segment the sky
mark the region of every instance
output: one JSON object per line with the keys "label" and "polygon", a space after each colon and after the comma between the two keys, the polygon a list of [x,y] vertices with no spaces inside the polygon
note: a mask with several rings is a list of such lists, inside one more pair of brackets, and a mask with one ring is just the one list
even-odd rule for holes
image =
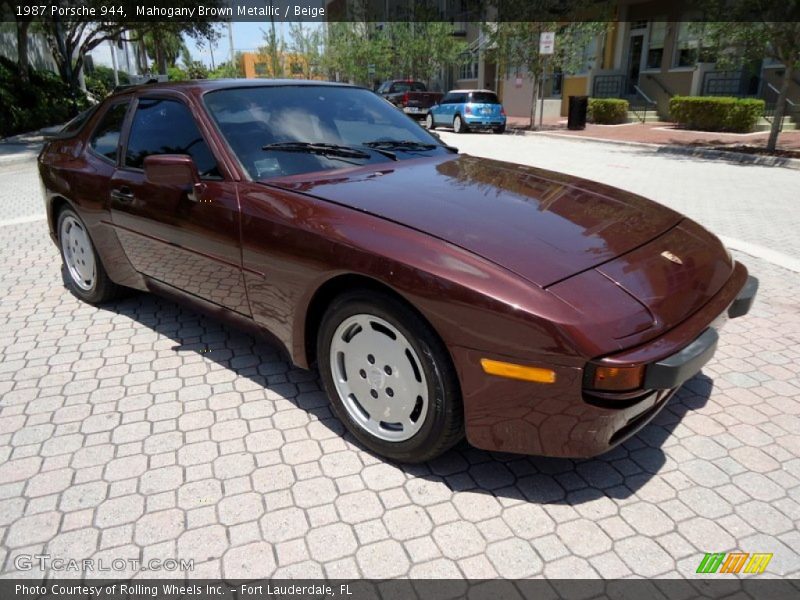
{"label": "sky", "polygon": [[[264,45],[264,38],[263,31],[268,29],[272,26],[268,20],[264,22],[232,22],[235,52],[252,52]],[[228,60],[229,52],[227,26],[223,24],[219,26],[222,36],[213,52],[215,65]],[[186,42],[194,60],[199,60],[211,68],[211,54],[207,43],[201,50],[192,39],[187,38]],[[289,22],[275,22],[277,35],[282,35],[287,44],[289,40]],[[310,28],[319,27],[319,24],[311,23],[304,23]]]}

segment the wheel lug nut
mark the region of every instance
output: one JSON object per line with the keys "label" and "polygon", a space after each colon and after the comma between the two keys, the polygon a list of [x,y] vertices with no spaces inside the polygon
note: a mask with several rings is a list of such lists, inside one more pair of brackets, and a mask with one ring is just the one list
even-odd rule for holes
{"label": "wheel lug nut", "polygon": [[369,354],[367,358],[367,359],[370,364],[374,364],[375,363],[375,359],[373,355]]}
{"label": "wheel lug nut", "polygon": [[386,394],[390,397],[392,397],[394,396],[394,392],[392,388],[387,388],[386,390]]}
{"label": "wheel lug nut", "polygon": [[391,375],[392,373],[392,368],[389,366],[387,364],[384,368],[384,370],[387,375]]}
{"label": "wheel lug nut", "polygon": [[370,393],[373,398],[377,398],[378,397],[378,393],[375,389],[371,389],[370,392]]}
{"label": "wheel lug nut", "polygon": [[366,379],[366,373],[363,369],[359,371],[359,375],[363,378],[361,379]]}

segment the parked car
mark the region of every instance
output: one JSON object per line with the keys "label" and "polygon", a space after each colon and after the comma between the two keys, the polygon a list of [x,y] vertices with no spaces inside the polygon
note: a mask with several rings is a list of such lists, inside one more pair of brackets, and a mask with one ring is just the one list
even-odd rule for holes
{"label": "parked car", "polygon": [[452,127],[455,133],[463,133],[472,130],[492,130],[496,133],[504,133],[506,126],[506,113],[496,94],[489,90],[452,90],[443,97],[440,103],[431,107],[426,116],[426,125],[428,129],[432,130],[439,126]]}
{"label": "parked car", "polygon": [[441,100],[443,94],[428,91],[424,83],[411,80],[391,80],[383,83],[376,92],[410,116],[417,118],[424,118],[429,108]]}
{"label": "parked car", "polygon": [[51,237],[61,251],[65,284],[76,297],[93,304],[108,302],[127,289],[155,292],[268,337],[300,368],[318,367],[333,409],[350,432],[368,448],[396,461],[432,460],[465,436],[474,445],[488,450],[581,458],[602,453],[635,434],[667,404],[675,391],[713,357],[721,324],[748,312],[758,284],[711,233],[686,217],[637,195],[588,180],[536,168],[457,154],[365,88],[316,82],[211,80],[138,86],[112,95],[82,121],[46,144],[38,159]]}

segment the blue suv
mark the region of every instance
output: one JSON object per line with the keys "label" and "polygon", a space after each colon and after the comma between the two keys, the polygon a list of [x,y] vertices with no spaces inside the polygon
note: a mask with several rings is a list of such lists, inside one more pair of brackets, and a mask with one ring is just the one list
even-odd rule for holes
{"label": "blue suv", "polygon": [[504,133],[506,125],[506,114],[496,94],[488,90],[452,90],[446,94],[438,104],[431,107],[426,117],[426,127],[432,130],[439,126],[451,126],[456,133],[462,133],[474,129],[492,130],[496,133]]}

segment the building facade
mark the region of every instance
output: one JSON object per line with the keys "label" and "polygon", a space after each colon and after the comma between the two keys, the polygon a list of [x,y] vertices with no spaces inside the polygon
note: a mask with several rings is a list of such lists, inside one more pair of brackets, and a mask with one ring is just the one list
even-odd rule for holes
{"label": "building facade", "polygon": [[[691,23],[700,16],[691,0],[619,0],[614,20],[609,22],[604,32],[585,49],[582,70],[573,74],[548,73],[545,82],[545,113],[567,115],[568,97],[574,95],[626,98],[634,105],[647,105],[665,120],[669,115],[669,99],[677,95],[758,97],[774,103],[783,73],[783,65],[766,59],[740,64],[734,68],[722,69],[718,67],[709,49],[703,46],[702,36]],[[499,69],[493,62],[491,48],[483,37],[479,26],[470,24],[466,31],[471,60],[467,67],[454,68],[453,84],[457,88],[483,87],[498,90],[509,116],[526,117],[530,115],[534,82],[524,68]],[[789,84],[789,110],[800,112],[800,74]]]}

